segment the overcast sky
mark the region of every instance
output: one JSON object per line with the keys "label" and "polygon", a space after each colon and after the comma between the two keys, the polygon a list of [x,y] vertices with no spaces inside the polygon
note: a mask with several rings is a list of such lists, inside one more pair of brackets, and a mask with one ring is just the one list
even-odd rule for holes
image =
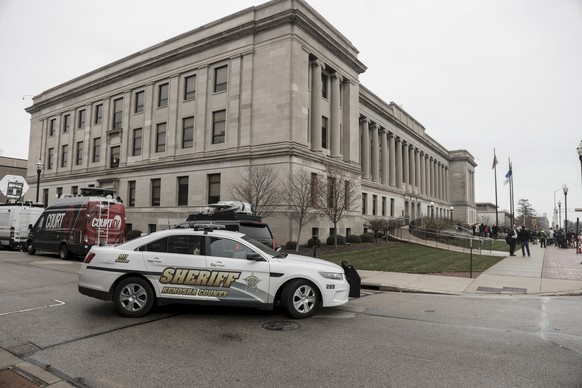
{"label": "overcast sky", "polygon": [[[582,139],[582,0],[360,0],[356,1],[310,0],[309,4],[342,33],[360,51],[359,58],[369,69],[360,77],[361,83],[385,101],[399,104],[425,127],[428,134],[449,150],[467,149],[479,164],[476,170],[476,201],[495,203],[494,172],[492,165],[494,147],[497,155],[498,205],[509,210],[509,188],[503,184],[510,157],[513,164],[515,205],[520,198],[527,199],[540,216],[546,213],[551,223],[554,213],[554,201],[561,200],[564,212],[563,184],[568,186],[568,219],[575,220],[574,208],[582,208],[581,168],[576,149]],[[0,115],[0,156],[28,158],[29,116],[23,109],[32,104],[31,96],[160,42],[251,6],[265,3],[260,0],[99,0],[0,0]]]}

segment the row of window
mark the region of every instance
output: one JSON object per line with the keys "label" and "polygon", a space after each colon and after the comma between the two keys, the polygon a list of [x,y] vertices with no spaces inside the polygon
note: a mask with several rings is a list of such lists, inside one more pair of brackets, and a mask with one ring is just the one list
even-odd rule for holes
{"label": "row of window", "polygon": [[[216,203],[220,201],[221,181],[221,173],[207,174],[207,203]],[[188,176],[180,176],[176,178],[177,190],[177,206],[189,206],[189,190],[190,188]],[[149,202],[150,206],[155,207],[161,206],[162,192],[162,183],[160,178],[150,179],[150,195]],[[126,207],[136,207],[137,183],[135,180],[129,180],[127,187],[127,196]],[[43,189],[43,200],[45,204],[49,202],[49,189]],[[71,186],[71,193],[74,197],[79,194],[79,190],[78,186]],[[63,187],[56,187],[56,198],[63,196]]]}
{"label": "row of window", "polygon": [[[395,200],[392,198],[390,198],[390,215],[387,214],[387,198],[384,196],[381,197],[381,212],[382,213],[378,214],[378,195],[372,195],[372,204],[371,215],[376,216],[378,215],[386,217],[387,216],[394,217],[395,205]],[[362,193],[362,215],[368,215],[368,193]]]}
{"label": "row of window", "polygon": [[[226,110],[219,110],[212,113],[212,144],[224,143],[225,139],[226,117]],[[182,119],[182,141],[181,145],[182,149],[194,147],[194,116]],[[155,142],[154,151],[157,153],[166,151],[167,122],[156,124]],[[138,156],[142,154],[143,128],[135,128],[132,132],[132,143],[131,156]],[[100,161],[101,151],[101,137],[93,138],[92,157],[91,161],[95,163]],[[74,165],[82,165],[84,153],[84,141],[79,141],[76,144]],[[111,150],[110,167],[114,168],[119,166],[120,150],[120,146],[112,146]],[[61,145],[60,167],[67,167],[69,151],[69,145]],[[53,169],[55,162],[55,152],[54,148],[49,148],[47,156],[47,170]]]}
{"label": "row of window", "polygon": [[[220,201],[221,181],[221,173],[215,174],[207,174],[207,203],[216,203]],[[189,176],[180,176],[176,178],[177,190],[177,206],[189,206]],[[149,197],[150,206],[155,207],[161,206],[162,192],[162,182],[160,178],[150,179],[150,199]],[[137,182],[133,180],[128,181],[127,202],[127,207],[135,207],[136,203],[137,187],[136,188]]]}
{"label": "row of window", "polygon": [[[214,85],[213,90],[215,93],[227,91],[228,65],[214,68]],[[123,117],[123,98],[113,99],[112,129],[121,129]],[[183,100],[195,99],[196,95],[196,83],[197,77],[196,74],[184,77],[184,81]],[[169,97],[169,83],[158,84],[157,97],[157,108],[168,107]],[[139,90],[134,93],[133,113],[143,113],[145,104],[145,90]],[[93,124],[98,125],[103,122],[103,116],[104,108],[102,103],[94,106],[94,117]],[[86,109],[80,109],[77,113],[77,118],[76,129],[86,128]],[[71,128],[71,113],[63,114],[62,125],[62,129],[63,133],[68,133]],[[54,136],[56,132],[56,118],[50,118],[48,129],[49,136]]]}

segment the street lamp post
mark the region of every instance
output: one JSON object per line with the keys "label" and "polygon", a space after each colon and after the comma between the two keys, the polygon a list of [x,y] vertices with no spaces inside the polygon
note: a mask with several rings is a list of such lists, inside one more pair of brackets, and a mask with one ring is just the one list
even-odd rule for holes
{"label": "street lamp post", "polygon": [[39,201],[39,197],[40,177],[43,170],[44,165],[42,161],[39,159],[36,163],[37,178],[36,193],[36,203],[40,202]]}
{"label": "street lamp post", "polygon": [[558,201],[558,218],[559,222],[558,223],[560,229],[561,227],[561,201]]}
{"label": "street lamp post", "polygon": [[563,189],[565,200],[565,227],[564,231],[567,235],[568,230],[568,226],[567,211],[567,198],[568,188],[565,184],[563,187]]}
{"label": "street lamp post", "polygon": [[434,202],[430,202],[429,207],[430,205],[431,213],[431,219],[434,218],[434,206],[435,206]]}
{"label": "street lamp post", "polygon": [[450,206],[450,214],[451,226],[453,223],[453,210],[454,210],[453,206]]}

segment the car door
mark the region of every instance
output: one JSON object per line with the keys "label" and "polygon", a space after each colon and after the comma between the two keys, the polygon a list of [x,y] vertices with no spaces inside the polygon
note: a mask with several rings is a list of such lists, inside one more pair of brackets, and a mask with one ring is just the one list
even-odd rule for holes
{"label": "car door", "polygon": [[[206,248],[208,269],[212,272],[211,279],[207,285],[207,295],[210,301],[219,301],[231,304],[249,306],[271,303],[273,299],[269,294],[269,285],[270,279],[269,262],[260,255],[251,245],[241,241],[223,237],[209,236],[207,250]],[[249,259],[249,255],[254,255],[254,259]]]}
{"label": "car door", "polygon": [[206,286],[209,276],[206,266],[206,259],[202,251],[204,237],[188,234],[163,237],[140,247],[149,276],[156,288],[156,293],[161,298],[203,301],[207,299],[205,295]]}

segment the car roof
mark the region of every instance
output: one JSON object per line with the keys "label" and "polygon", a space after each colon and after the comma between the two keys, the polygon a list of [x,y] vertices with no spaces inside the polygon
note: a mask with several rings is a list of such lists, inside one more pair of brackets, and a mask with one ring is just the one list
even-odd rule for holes
{"label": "car roof", "polygon": [[242,237],[246,236],[242,233],[220,229],[203,230],[205,229],[197,230],[190,228],[185,228],[181,229],[170,229],[153,232],[153,233],[130,240],[123,244],[125,247],[137,247],[162,238],[178,235],[194,235],[198,236],[203,235],[207,235],[213,237],[244,238]]}

